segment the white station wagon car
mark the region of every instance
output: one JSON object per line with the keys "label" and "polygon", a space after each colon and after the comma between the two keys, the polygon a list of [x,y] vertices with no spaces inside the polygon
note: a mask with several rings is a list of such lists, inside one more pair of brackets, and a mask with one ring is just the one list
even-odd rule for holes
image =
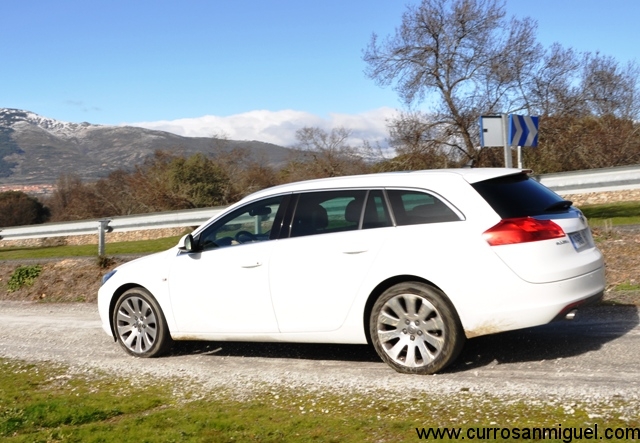
{"label": "white station wagon car", "polygon": [[456,359],[466,338],[544,324],[573,314],[578,307],[601,298],[605,285],[603,256],[595,246],[586,220],[579,210],[521,170],[492,168],[402,172],[333,178],[294,183],[266,189],[246,197],[183,238],[175,248],[121,265],[105,276],[97,298],[103,327],[128,353],[140,357],[154,357],[166,351],[173,340],[254,341],[372,344],[382,360],[399,372],[427,374],[441,370]]}

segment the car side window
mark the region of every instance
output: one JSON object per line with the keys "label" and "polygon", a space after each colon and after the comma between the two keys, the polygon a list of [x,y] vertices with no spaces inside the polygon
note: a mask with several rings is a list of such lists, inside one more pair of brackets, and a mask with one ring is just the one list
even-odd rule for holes
{"label": "car side window", "polygon": [[220,220],[205,229],[199,236],[199,245],[202,250],[207,250],[215,248],[269,240],[274,224],[274,220],[283,218],[278,213],[284,196],[279,196],[248,204],[237,209]]}
{"label": "car side window", "polygon": [[397,226],[459,221],[460,217],[450,208],[446,204],[436,197],[425,192],[409,190],[387,190],[387,194],[389,198]]}
{"label": "car side window", "polygon": [[327,191],[303,193],[299,194],[298,200],[291,224],[291,237],[296,237],[354,230],[359,229],[363,206],[367,190],[349,190],[347,191]]}

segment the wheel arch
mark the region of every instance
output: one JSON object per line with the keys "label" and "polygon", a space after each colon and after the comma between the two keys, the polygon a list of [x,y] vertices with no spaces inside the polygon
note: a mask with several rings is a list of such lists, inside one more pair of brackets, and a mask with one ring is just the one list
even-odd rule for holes
{"label": "wheel arch", "polygon": [[[405,274],[407,275],[399,275],[388,278],[377,285],[370,294],[365,305],[362,322],[362,326],[365,332],[367,343],[372,344],[369,329],[369,324],[371,312],[376,301],[385,291],[391,287],[401,283],[414,282],[426,284],[436,288],[444,293],[440,287],[431,281],[415,275]],[[455,311],[455,306],[451,303],[451,304]]]}

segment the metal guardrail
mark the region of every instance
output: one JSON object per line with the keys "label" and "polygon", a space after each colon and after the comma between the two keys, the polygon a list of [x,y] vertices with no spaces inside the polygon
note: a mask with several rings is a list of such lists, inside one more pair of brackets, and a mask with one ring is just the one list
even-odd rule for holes
{"label": "metal guardrail", "polygon": [[120,232],[154,229],[197,226],[223,211],[224,207],[207,208],[127,216],[112,217],[107,224],[98,219],[73,222],[52,223],[6,228],[0,229],[0,235],[3,240],[16,240],[51,237],[86,235],[98,234],[101,226]]}
{"label": "metal guardrail", "polygon": [[[100,234],[101,230],[109,228],[119,232],[152,229],[197,226],[223,211],[224,207],[209,208],[117,217],[111,218],[108,224],[98,219],[74,222],[54,223],[16,227],[3,228],[0,232],[0,238],[7,240],[33,239],[37,238]],[[535,177],[538,181],[560,194],[573,194],[631,189],[640,189],[640,165],[636,166],[629,166],[540,175]]]}
{"label": "metal guardrail", "polygon": [[638,166],[627,166],[568,172],[547,174],[541,175],[536,177],[541,183],[560,194],[575,194],[595,192],[603,192],[619,190],[640,189],[640,165]]}

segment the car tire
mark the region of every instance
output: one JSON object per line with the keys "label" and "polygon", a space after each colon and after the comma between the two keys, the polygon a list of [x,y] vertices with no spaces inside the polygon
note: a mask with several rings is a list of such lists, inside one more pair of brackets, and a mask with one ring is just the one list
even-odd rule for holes
{"label": "car tire", "polygon": [[124,350],[133,356],[145,358],[156,357],[167,351],[172,342],[164,315],[157,302],[151,294],[143,288],[138,287],[127,290],[119,297],[112,315],[114,332],[117,340]]}
{"label": "car tire", "polygon": [[465,336],[458,316],[452,304],[443,292],[433,286],[416,282],[407,282],[392,286],[379,296],[372,309],[369,325],[370,336],[375,349],[381,359],[398,372],[412,374],[433,374],[445,368],[457,358],[465,342]]}

